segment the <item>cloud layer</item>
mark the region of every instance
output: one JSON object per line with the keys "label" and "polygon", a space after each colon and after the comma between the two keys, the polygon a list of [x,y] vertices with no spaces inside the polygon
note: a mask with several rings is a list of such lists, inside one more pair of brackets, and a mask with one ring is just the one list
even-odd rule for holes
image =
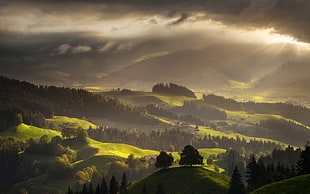
{"label": "cloud layer", "polygon": [[[214,45],[218,48],[217,52],[228,56],[216,56],[229,58],[232,54],[220,52],[228,45],[233,44],[236,50],[245,50],[247,44],[258,44],[263,47],[269,44],[286,43],[277,45],[277,49],[272,48],[270,52],[282,53],[286,45],[295,41],[310,42],[310,1],[306,0],[171,0],[87,0],[25,0],[21,1],[15,0],[7,1],[0,1],[0,74],[22,79],[71,84],[82,83],[100,83],[115,72],[120,71],[136,62],[146,63],[151,60],[153,65],[163,65],[153,62],[169,54],[169,60],[165,64],[174,63],[180,52],[199,51]],[[239,63],[250,63],[251,60],[237,60],[232,64],[227,63],[225,67],[233,69]],[[196,60],[192,54],[181,63],[183,67]],[[288,61],[291,53],[294,57],[301,47],[286,52]],[[207,60],[203,58],[196,63],[201,65],[213,63]],[[283,34],[277,38],[273,35]],[[217,45],[223,45],[220,50]],[[188,64],[182,63],[188,60]]]}

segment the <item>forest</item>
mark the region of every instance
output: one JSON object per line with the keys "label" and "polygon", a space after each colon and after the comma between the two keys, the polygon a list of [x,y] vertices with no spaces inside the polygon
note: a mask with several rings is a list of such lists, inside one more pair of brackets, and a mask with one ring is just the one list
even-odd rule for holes
{"label": "forest", "polygon": [[112,98],[107,98],[101,95],[97,95],[86,91],[87,90],[49,86],[38,86],[22,81],[10,79],[4,77],[0,77],[0,103],[1,107],[0,114],[0,130],[5,129],[15,124],[23,122],[29,124],[40,127],[45,127],[45,119],[50,118],[54,115],[64,115],[74,117],[101,117],[108,118],[112,120],[134,123],[145,124],[156,124],[156,120],[146,115],[137,107],[127,106],[123,104],[116,99]]}

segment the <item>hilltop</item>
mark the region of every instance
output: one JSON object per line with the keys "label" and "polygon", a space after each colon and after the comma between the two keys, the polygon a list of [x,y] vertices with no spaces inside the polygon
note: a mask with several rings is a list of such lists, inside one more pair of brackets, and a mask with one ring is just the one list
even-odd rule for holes
{"label": "hilltop", "polygon": [[210,193],[214,194],[227,193],[229,186],[229,178],[214,172],[208,170],[202,167],[177,167],[175,168],[163,169],[156,172],[129,187],[129,194],[134,194],[142,192],[143,186],[145,184],[148,193],[152,194],[155,193],[157,185],[161,183],[166,193]]}

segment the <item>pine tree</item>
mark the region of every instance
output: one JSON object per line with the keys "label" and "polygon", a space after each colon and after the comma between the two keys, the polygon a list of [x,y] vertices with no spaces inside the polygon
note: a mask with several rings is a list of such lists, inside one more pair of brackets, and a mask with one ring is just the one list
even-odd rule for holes
{"label": "pine tree", "polygon": [[70,187],[69,185],[67,192],[67,194],[73,194],[73,192]]}
{"label": "pine tree", "polygon": [[143,185],[142,194],[147,194],[147,190],[145,182]]}
{"label": "pine tree", "polygon": [[247,177],[248,178],[247,181],[248,187],[250,191],[255,189],[257,184],[257,177],[258,165],[257,163],[254,155],[251,155],[249,163],[247,165],[247,169],[246,173],[248,174]]}
{"label": "pine tree", "polygon": [[88,194],[88,189],[86,184],[84,184],[82,190],[82,194]]}
{"label": "pine tree", "polygon": [[121,184],[120,189],[120,194],[127,194],[127,188],[128,184],[126,175],[127,174],[123,173]]}
{"label": "pine tree", "polygon": [[109,188],[110,193],[111,194],[116,194],[119,190],[118,184],[116,180],[114,175],[113,175],[110,181],[110,183],[109,187],[110,189]]}
{"label": "pine tree", "polygon": [[108,186],[106,181],[104,177],[105,176],[103,176],[101,184],[101,193],[104,194],[108,194],[109,193],[108,190]]}
{"label": "pine tree", "polygon": [[296,167],[297,175],[299,175],[310,174],[310,146],[308,141],[307,144],[306,143],[305,148],[300,154],[299,161],[298,159]]}
{"label": "pine tree", "polygon": [[233,171],[232,178],[231,177],[230,187],[228,193],[229,194],[245,194],[246,192],[245,193],[245,188],[242,180],[241,175],[237,167],[237,165]]}
{"label": "pine tree", "polygon": [[174,160],[172,156],[173,155],[168,155],[166,152],[162,151],[161,151],[159,155],[156,159],[155,167],[158,168],[166,168],[172,165],[173,160]]}
{"label": "pine tree", "polygon": [[94,194],[94,192],[92,183],[90,183],[88,189],[88,194]]}
{"label": "pine tree", "polygon": [[99,184],[97,184],[97,186],[95,190],[95,194],[102,194],[101,189]]}
{"label": "pine tree", "polygon": [[156,190],[156,194],[165,194],[163,187],[161,183],[160,182],[157,186]]}

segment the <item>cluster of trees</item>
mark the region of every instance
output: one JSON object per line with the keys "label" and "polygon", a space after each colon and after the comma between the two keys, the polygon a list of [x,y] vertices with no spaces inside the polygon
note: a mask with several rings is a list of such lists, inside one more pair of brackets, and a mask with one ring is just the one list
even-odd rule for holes
{"label": "cluster of trees", "polygon": [[146,115],[143,108],[134,107],[122,104],[118,99],[108,98],[98,94],[94,94],[81,89],[74,89],[51,86],[39,86],[22,81],[10,79],[4,77],[0,77],[0,102],[1,106],[0,115],[6,115],[0,118],[0,126],[2,130],[13,124],[22,122],[40,127],[45,127],[45,118],[50,118],[54,115],[64,115],[74,117],[103,117],[112,120],[133,123],[152,124],[156,124],[158,121]]}
{"label": "cluster of trees", "polygon": [[286,103],[266,103],[244,102],[238,102],[232,99],[225,98],[220,96],[218,96],[211,94],[213,95],[203,95],[203,100],[207,103],[224,109],[238,111],[244,111],[252,113],[269,114],[275,114],[290,118],[307,125],[310,125],[310,109],[309,109],[305,107]]}
{"label": "cluster of trees", "polygon": [[192,91],[187,88],[183,86],[180,86],[176,84],[172,83],[167,84],[161,83],[157,83],[159,84],[154,85],[152,89],[152,92],[155,93],[162,93],[176,95],[181,96],[185,96],[189,97],[196,98],[196,95]]}
{"label": "cluster of trees", "polygon": [[304,142],[310,139],[310,133],[309,129],[304,126],[295,123],[290,121],[288,121],[281,119],[269,119],[267,120],[261,120],[259,124],[260,127],[271,129],[271,130],[272,131],[265,135],[269,137],[269,138],[281,140],[281,141],[286,142],[293,145],[302,146],[302,142]]}
{"label": "cluster of trees", "polygon": [[164,108],[162,108],[156,105],[152,104],[148,104],[146,107],[147,112],[153,115],[155,115],[169,118],[179,120],[179,118],[178,114],[175,113]]}
{"label": "cluster of trees", "polygon": [[214,148],[214,147],[226,149],[233,149],[237,150],[244,149],[244,154],[256,153],[263,152],[271,151],[276,148],[280,148],[280,145],[273,142],[260,141],[253,139],[247,142],[244,138],[237,137],[236,139],[223,136],[216,136],[206,135],[202,137],[198,137],[189,132],[182,130],[178,128],[168,130],[168,129],[161,131],[157,130],[153,130],[149,133],[138,133],[134,131],[123,130],[116,128],[112,128],[106,127],[104,128],[100,127],[96,129],[88,128],[88,135],[92,138],[102,142],[117,143],[124,143],[134,145],[142,148],[158,150],[179,151],[183,148],[184,144],[190,144],[196,147],[201,148]]}
{"label": "cluster of trees", "polygon": [[[72,162],[76,161],[77,152],[69,147],[64,145],[61,137],[57,136],[53,137],[50,141],[47,135],[43,135],[39,140],[30,139],[26,141],[17,141],[15,137],[7,136],[0,136],[0,170],[2,174],[5,174],[5,176],[0,176],[0,192],[5,193],[8,188],[12,184],[25,180],[29,179],[33,177],[48,173],[48,177],[49,176],[57,178],[62,178],[72,176],[73,170]],[[36,155],[52,156],[51,161],[42,161],[35,159],[27,158],[27,154]],[[20,153],[25,152],[22,154]]]}
{"label": "cluster of trees", "polygon": [[200,101],[185,101],[183,106],[178,108],[176,108],[176,111],[192,115],[194,117],[198,118],[203,121],[216,120],[226,120],[227,116],[227,114],[223,111],[220,110]]}
{"label": "cluster of trees", "polygon": [[[271,153],[266,155],[263,155],[260,153],[256,155],[259,155],[258,161],[261,161],[265,166],[267,170],[268,166],[275,171],[278,169],[280,169],[275,176],[284,177],[284,178],[290,174],[294,174],[294,169],[301,153],[301,149],[295,149],[289,145],[286,149],[274,149]],[[231,176],[233,171],[236,166],[244,178],[246,174],[246,163],[248,162],[248,158],[249,154],[244,155],[244,150],[240,150],[228,149],[225,154],[220,154],[216,157],[223,160],[224,164],[225,172],[226,175]],[[288,170],[285,174],[283,169]],[[287,172],[291,170],[293,172]]]}
{"label": "cluster of trees", "polygon": [[[272,155],[275,157],[280,157],[291,155],[295,155],[296,153],[300,153],[296,163],[290,167],[283,164],[279,162],[276,166],[269,160],[273,157],[260,157],[257,161],[254,155],[251,155],[250,159],[246,167],[247,171],[246,170],[247,177],[246,175],[247,190],[250,191],[254,190],[264,185],[284,179],[290,178],[299,175],[310,174],[310,147],[308,143],[304,150],[300,151],[300,148],[296,151],[290,146],[284,150],[275,150]],[[246,193],[244,185],[242,180],[242,176],[237,166],[233,170],[230,188],[228,193],[235,194]],[[265,159],[268,158],[270,163],[266,164]],[[286,161],[282,161],[283,163],[288,162]]]}
{"label": "cluster of trees", "polygon": [[[180,154],[180,159],[179,164],[182,165],[191,165],[189,166],[196,165],[203,165],[203,157],[200,155],[198,150],[196,149],[191,145],[186,145]],[[156,157],[156,162],[155,164],[156,168],[166,168],[172,165],[174,160],[173,156],[171,154],[167,154],[165,151],[161,151],[157,158]]]}
{"label": "cluster of trees", "polygon": [[87,143],[87,140],[88,134],[83,128],[79,127],[78,128],[72,127],[67,127],[62,129],[62,136],[67,139],[73,138],[77,140],[79,142],[83,143]]}
{"label": "cluster of trees", "polygon": [[0,125],[0,131],[1,131],[10,127],[16,124],[19,124],[23,122],[22,116],[19,110],[13,109],[9,109],[5,110],[0,110],[0,116],[1,120]]}
{"label": "cluster of trees", "polygon": [[[23,150],[23,146],[24,147],[22,143],[17,141],[14,137],[4,137],[0,136],[0,171],[2,175],[1,177],[0,175],[0,193],[2,192],[1,190],[4,187],[1,185],[5,185],[10,183],[13,182],[16,177],[17,172],[19,164],[21,163],[21,158],[19,154],[18,153]],[[6,192],[4,191],[3,191],[4,194]]]}
{"label": "cluster of trees", "polygon": [[123,173],[123,174],[120,185],[119,183],[116,179],[114,175],[112,176],[108,185],[103,175],[102,180],[102,181],[96,185],[93,185],[93,182],[91,182],[83,184],[83,188],[74,192],[69,186],[68,189],[67,194],[118,194],[127,194],[127,188],[130,184],[128,183],[127,178],[125,173]]}

